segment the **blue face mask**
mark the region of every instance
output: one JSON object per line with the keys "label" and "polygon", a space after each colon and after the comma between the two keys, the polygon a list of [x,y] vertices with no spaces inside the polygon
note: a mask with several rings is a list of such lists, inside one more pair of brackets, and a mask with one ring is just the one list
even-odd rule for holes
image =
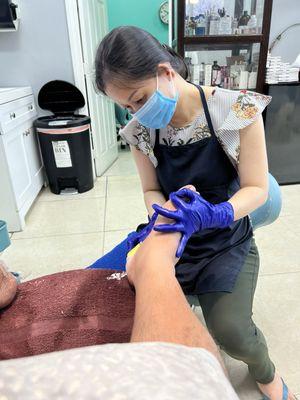
{"label": "blue face mask", "polygon": [[[144,105],[134,114],[134,118],[136,118],[139,122],[139,123],[148,128],[158,129],[166,127],[170,122],[174,114],[179,97],[178,92],[175,94],[174,98],[170,98],[163,95],[158,89],[158,77],[157,80],[157,89]],[[174,92],[175,93],[174,83],[172,81]]]}

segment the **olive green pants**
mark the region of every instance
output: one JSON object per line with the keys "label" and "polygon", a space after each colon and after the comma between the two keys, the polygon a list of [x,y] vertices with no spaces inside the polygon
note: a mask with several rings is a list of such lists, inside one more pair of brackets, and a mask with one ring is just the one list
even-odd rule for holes
{"label": "olive green pants", "polygon": [[[245,362],[248,366],[249,372],[255,380],[263,384],[271,382],[274,378],[275,368],[269,357],[267,345],[264,337],[261,331],[257,328],[252,319],[252,312],[253,300],[257,282],[259,267],[259,253],[253,237],[250,250],[242,269],[238,277],[232,293],[221,292],[209,293],[197,296],[200,305],[209,331],[215,340],[225,352],[234,358]],[[188,296],[188,302],[193,303],[193,296]]]}

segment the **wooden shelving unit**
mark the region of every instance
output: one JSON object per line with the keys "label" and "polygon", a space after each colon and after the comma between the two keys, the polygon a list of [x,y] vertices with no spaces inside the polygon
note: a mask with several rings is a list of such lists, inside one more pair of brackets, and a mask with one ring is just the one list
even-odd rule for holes
{"label": "wooden shelving unit", "polygon": [[174,0],[173,7],[173,15],[175,19],[177,13],[177,20],[175,26],[177,26],[177,32],[173,31],[173,37],[177,37],[175,46],[180,55],[184,57],[186,46],[194,45],[204,46],[202,45],[212,46],[214,50],[218,50],[218,45],[223,50],[227,45],[230,50],[230,46],[239,45],[243,48],[247,48],[256,43],[260,45],[259,58],[257,74],[257,82],[256,91],[263,93],[264,91],[265,74],[269,39],[270,28],[272,9],[272,4],[273,0],[264,0],[264,6],[262,28],[261,34],[249,35],[225,35],[185,36],[185,30],[186,0],[177,0],[177,5]]}

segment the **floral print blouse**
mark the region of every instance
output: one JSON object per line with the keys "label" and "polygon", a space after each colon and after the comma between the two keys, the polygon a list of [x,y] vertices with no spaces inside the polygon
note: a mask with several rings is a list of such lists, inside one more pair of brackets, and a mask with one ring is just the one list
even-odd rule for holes
{"label": "floral print blouse", "polygon": [[[254,122],[263,111],[266,106],[270,103],[272,97],[246,90],[235,91],[216,87],[215,91],[207,99],[208,107],[217,138],[233,165],[237,169],[239,161],[240,147],[240,140],[239,131]],[[172,146],[177,146],[190,144],[211,136],[211,134],[205,116],[203,109],[191,124],[181,128],[175,128],[169,125],[165,128],[160,130],[160,135],[159,140],[161,144]],[[155,129],[150,129],[143,126],[134,118],[120,131],[121,137],[128,143],[132,145],[149,157],[155,167],[159,164],[153,150],[155,143]]]}

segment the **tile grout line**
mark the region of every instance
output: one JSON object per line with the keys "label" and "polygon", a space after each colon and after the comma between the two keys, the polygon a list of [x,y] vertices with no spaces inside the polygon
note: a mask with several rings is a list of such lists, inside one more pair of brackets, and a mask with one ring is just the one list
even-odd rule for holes
{"label": "tile grout line", "polygon": [[12,240],[14,241],[29,240],[36,239],[40,239],[56,237],[69,236],[83,235],[94,234],[104,234],[104,231],[90,231],[88,232],[78,232],[68,233],[56,234],[52,234],[41,236],[35,236],[16,238]]}
{"label": "tile grout line", "polygon": [[[74,195],[66,195],[68,196],[56,195],[52,194],[54,198],[49,200],[43,200],[43,194],[42,192],[46,189],[48,188],[44,187],[43,187],[41,191],[39,193],[36,199],[39,202],[53,202],[62,201],[68,200],[72,198],[74,200],[82,200],[88,198],[92,198],[105,197],[100,195],[94,194],[96,195],[90,194],[89,195],[89,191],[88,191],[84,193],[78,193]],[[94,182],[94,186],[92,190],[94,190],[95,189],[95,182],[99,182],[101,181],[96,178],[96,181]],[[55,198],[60,196],[65,198],[62,200],[55,199]],[[51,196],[51,191],[49,187],[49,192]],[[85,196],[81,198],[77,196]]]}
{"label": "tile grout line", "polygon": [[[39,200],[39,203],[63,203],[66,201],[70,201],[75,202],[94,199],[100,199],[98,198],[104,199],[106,195],[105,194],[103,195],[93,195],[82,198],[69,198],[57,200]],[[112,198],[120,197],[120,194],[113,194],[106,197],[114,197]],[[135,197],[135,195],[133,194],[128,194],[130,195],[125,195],[125,197]],[[137,193],[137,194],[142,196],[143,193]]]}
{"label": "tile grout line", "polygon": [[[20,240],[43,239],[44,238],[55,237],[68,236],[83,235],[100,233],[103,234],[102,252],[104,249],[104,243],[105,233],[110,232],[127,231],[134,228],[130,227],[118,229],[105,230],[107,206],[108,194],[108,176],[105,176],[105,192],[104,196],[98,197],[104,199],[104,216],[103,229],[98,231],[80,232],[67,233],[57,234],[52,234],[40,236],[35,236],[16,238],[12,239],[15,241]],[[62,202],[65,200],[54,200],[52,201],[41,201],[44,202]],[[13,237],[14,233],[12,233],[11,240]],[[86,200],[84,199],[76,199],[79,200]]]}
{"label": "tile grout line", "polygon": [[69,198],[57,200],[39,200],[39,203],[62,203],[66,201],[75,201],[73,202],[79,201],[93,199],[103,198],[106,196],[104,195],[98,195],[92,196],[93,195],[82,198]]}
{"label": "tile grout line", "polygon": [[97,234],[97,233],[102,234],[113,232],[126,231],[136,229],[133,227],[126,227],[128,228],[115,229],[107,230],[103,230],[84,232],[76,232],[57,234],[52,234],[41,236],[34,236],[17,238],[13,239],[14,241],[25,240],[36,239],[40,239],[52,237],[58,237],[67,236],[78,235]]}
{"label": "tile grout line", "polygon": [[102,247],[101,252],[103,257],[104,252],[105,234],[106,219],[107,205],[108,186],[108,178],[106,175],[105,184],[105,193],[104,208],[104,212],[103,229],[104,233],[103,234],[102,243]]}
{"label": "tile grout line", "polygon": [[294,271],[284,272],[268,273],[263,274],[265,273],[263,273],[259,274],[260,277],[273,276],[279,275],[294,274],[300,274],[300,270],[298,271]]}

